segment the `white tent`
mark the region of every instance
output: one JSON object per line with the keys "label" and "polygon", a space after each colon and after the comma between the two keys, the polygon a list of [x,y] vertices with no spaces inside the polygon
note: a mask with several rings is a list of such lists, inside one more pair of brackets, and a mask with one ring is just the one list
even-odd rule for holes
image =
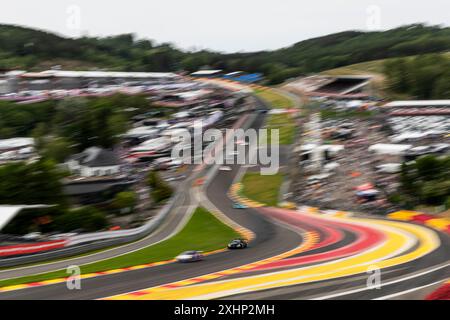
{"label": "white tent", "polygon": [[388,164],[384,164],[377,166],[377,168],[380,172],[391,173],[397,173],[401,171],[401,166],[403,166],[399,163],[386,163]]}
{"label": "white tent", "polygon": [[367,151],[373,152],[379,154],[400,155],[403,155],[406,150],[410,149],[413,145],[395,144],[377,144],[370,146]]}
{"label": "white tent", "polygon": [[331,162],[325,165],[324,166],[324,170],[327,171],[332,171],[340,166],[339,163],[335,162]]}
{"label": "white tent", "polygon": [[132,128],[124,134],[122,136],[127,138],[140,137],[156,137],[159,132],[159,130],[154,127],[150,126],[142,126],[140,127]]}
{"label": "white tent", "polygon": [[52,206],[50,205],[0,205],[0,230],[16,216],[22,209],[31,208],[47,208]]}
{"label": "white tent", "polygon": [[311,143],[312,144],[306,144],[299,146],[295,148],[294,152],[299,152],[315,150],[324,151],[329,151],[333,153],[336,153],[345,149],[343,145],[335,145],[331,144],[319,145]]}
{"label": "white tent", "polygon": [[419,139],[423,138],[427,136],[424,132],[416,131],[411,131],[403,133],[402,133],[398,135],[390,137],[390,140],[395,143],[404,141],[405,140],[412,140]]}

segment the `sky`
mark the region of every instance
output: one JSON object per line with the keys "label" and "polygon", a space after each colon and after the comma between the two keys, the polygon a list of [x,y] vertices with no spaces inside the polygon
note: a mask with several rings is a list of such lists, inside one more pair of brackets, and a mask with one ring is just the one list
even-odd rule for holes
{"label": "sky", "polygon": [[183,49],[211,49],[224,52],[244,52],[280,48],[310,38],[347,30],[358,30],[367,31],[384,30],[407,24],[420,22],[450,26],[450,0],[444,0],[314,0],[310,1],[296,0],[130,0],[123,1],[113,0],[3,0],[0,12],[0,23],[26,26],[51,31],[66,36],[75,37],[83,35],[100,36],[134,33],[140,38],[152,39],[159,43],[170,42]]}

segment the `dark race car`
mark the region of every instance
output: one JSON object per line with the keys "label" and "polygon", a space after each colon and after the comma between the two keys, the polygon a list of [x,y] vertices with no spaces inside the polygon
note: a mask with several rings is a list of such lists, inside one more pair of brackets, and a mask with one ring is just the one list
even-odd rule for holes
{"label": "dark race car", "polygon": [[245,240],[241,239],[235,239],[228,244],[228,248],[231,249],[242,249],[246,248],[248,244],[247,243]]}

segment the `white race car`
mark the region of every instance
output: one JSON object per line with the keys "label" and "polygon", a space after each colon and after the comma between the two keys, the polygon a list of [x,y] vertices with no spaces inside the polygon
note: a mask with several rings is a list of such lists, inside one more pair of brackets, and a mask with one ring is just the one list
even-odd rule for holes
{"label": "white race car", "polygon": [[175,258],[178,262],[190,262],[199,261],[203,259],[203,256],[200,251],[186,251],[182,253]]}

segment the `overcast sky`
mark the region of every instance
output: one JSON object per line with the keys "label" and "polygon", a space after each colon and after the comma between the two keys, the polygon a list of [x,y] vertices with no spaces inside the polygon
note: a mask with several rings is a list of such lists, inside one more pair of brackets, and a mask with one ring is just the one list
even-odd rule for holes
{"label": "overcast sky", "polygon": [[101,36],[135,32],[140,38],[149,38],[161,42],[171,42],[184,49],[197,49],[208,48],[227,52],[242,51],[251,51],[284,47],[305,39],[351,29],[364,30],[383,30],[406,24],[421,22],[450,25],[450,0],[313,0],[309,1],[297,0],[143,0],[128,0],[124,1],[110,0],[3,0],[0,11],[0,23],[23,25],[52,31],[69,36],[78,36],[84,34],[92,36]]}

